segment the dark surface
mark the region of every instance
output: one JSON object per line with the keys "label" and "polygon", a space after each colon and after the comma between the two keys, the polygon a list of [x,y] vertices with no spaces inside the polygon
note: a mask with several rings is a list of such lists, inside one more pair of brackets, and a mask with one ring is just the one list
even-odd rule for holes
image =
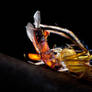
{"label": "dark surface", "polygon": [[1,84],[0,89],[4,89],[3,90],[7,89],[7,91],[12,91],[12,88],[18,92],[24,90],[22,91],[26,91],[28,90],[30,92],[39,92],[37,91],[42,92],[92,92],[92,85],[88,83],[82,82],[84,81],[77,80],[70,75],[66,73],[59,73],[50,69],[49,69],[45,66],[35,66],[22,61],[2,54],[0,54],[0,86]]}

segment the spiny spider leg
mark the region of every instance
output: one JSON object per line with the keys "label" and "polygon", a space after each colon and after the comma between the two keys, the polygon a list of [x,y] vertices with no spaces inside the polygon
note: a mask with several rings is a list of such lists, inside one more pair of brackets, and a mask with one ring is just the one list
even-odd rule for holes
{"label": "spiny spider leg", "polygon": [[[70,35],[71,36],[70,39],[71,40],[83,50],[84,50],[86,54],[87,50],[80,41],[75,35],[73,32],[67,29],[66,29],[59,27],[55,26],[51,26],[40,24],[40,27],[47,28],[51,30],[47,30],[52,32],[55,33],[56,32],[62,36],[61,33],[61,32],[65,32],[65,33]],[[60,30],[58,31],[51,31],[53,30]],[[72,40],[73,37],[74,40]],[[71,39],[71,37],[72,37],[72,38]]]}

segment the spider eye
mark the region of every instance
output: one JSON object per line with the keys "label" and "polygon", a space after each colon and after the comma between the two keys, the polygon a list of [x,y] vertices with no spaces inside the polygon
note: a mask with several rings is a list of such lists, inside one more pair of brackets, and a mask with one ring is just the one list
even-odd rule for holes
{"label": "spider eye", "polygon": [[57,53],[58,52],[54,52],[55,56]]}

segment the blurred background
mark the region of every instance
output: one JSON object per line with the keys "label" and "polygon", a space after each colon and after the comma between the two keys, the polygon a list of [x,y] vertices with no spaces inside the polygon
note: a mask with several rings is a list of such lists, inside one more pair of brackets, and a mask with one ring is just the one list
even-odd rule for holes
{"label": "blurred background", "polygon": [[[0,9],[0,30],[0,53],[3,53],[13,57],[18,58],[24,60],[24,53],[35,52],[34,48],[32,44],[28,38],[26,34],[26,30],[25,27],[29,21],[30,22],[33,23],[33,17],[34,13],[38,10],[40,10],[41,14],[41,23],[43,24],[59,26],[65,28],[66,28],[73,31],[76,35],[81,41],[84,45],[90,49],[92,49],[92,44],[91,23],[92,19],[91,14],[92,9],[90,3],[91,2],[71,2],[64,1],[66,2],[50,2],[46,1],[42,2],[38,1],[39,2],[34,1],[26,2],[17,2],[11,1],[13,2],[4,2],[0,3],[2,5]],[[63,41],[64,44],[64,40],[63,40],[59,37],[54,35],[50,35],[52,36],[48,38],[49,44],[50,42],[50,47],[53,47],[54,44],[59,44],[59,46],[61,46]]]}

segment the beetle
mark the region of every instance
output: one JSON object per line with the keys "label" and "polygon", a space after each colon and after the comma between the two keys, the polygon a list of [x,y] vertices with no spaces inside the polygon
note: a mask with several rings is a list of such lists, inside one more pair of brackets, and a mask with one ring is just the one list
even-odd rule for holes
{"label": "beetle", "polygon": [[[46,64],[48,66],[52,69],[53,69],[59,72],[66,72],[66,71],[75,75],[77,79],[78,78],[81,78],[86,77],[87,79],[92,78],[92,66],[90,64],[90,60],[92,59],[92,55],[90,53],[84,46],[80,41],[76,35],[71,31],[67,29],[55,26],[45,25],[41,24],[40,11],[36,11],[36,13],[34,15],[34,25],[33,25],[30,23],[27,24],[26,29],[27,35],[29,39],[30,39],[34,46],[36,50],[37,54],[29,53],[28,56],[31,60],[35,60],[40,61],[36,63],[29,61],[28,62],[33,64],[36,65]],[[73,44],[68,44],[68,46],[63,48],[59,47],[57,47],[50,49],[50,47],[49,47],[47,39],[50,34],[51,33],[57,34],[66,38],[70,40]],[[76,49],[73,47],[77,47]],[[78,48],[79,48],[79,50],[77,49]]]}

